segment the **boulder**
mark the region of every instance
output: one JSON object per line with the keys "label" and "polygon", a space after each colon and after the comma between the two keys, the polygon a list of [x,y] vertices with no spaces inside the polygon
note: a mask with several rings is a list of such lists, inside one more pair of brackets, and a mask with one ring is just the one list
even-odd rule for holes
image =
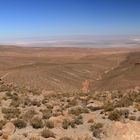
{"label": "boulder", "polygon": [[7,122],[9,123],[6,123],[2,130],[2,136],[4,139],[8,139],[9,136],[14,134],[14,133],[16,129],[16,128],[12,122]]}

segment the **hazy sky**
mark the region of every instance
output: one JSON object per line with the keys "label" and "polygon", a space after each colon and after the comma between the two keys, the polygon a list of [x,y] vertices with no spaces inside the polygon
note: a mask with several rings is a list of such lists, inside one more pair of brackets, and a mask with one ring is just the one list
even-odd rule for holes
{"label": "hazy sky", "polygon": [[140,34],[140,0],[0,0],[0,38],[21,37],[33,37],[56,36],[63,35],[61,36],[70,35],[94,35],[117,34]]}

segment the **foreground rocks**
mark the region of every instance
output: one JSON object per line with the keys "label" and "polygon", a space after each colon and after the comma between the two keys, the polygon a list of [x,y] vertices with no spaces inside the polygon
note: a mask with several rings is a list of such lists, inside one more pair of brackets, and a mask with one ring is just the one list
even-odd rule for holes
{"label": "foreground rocks", "polygon": [[23,87],[25,88],[20,88],[12,85],[8,85],[1,81],[0,86],[0,126],[0,140],[56,140],[94,140],[98,139],[105,140],[140,140],[140,90],[139,86],[134,89],[129,89],[121,91],[100,91],[84,93],[80,92],[70,93],[58,93],[51,91],[44,91],[42,92],[34,89]]}

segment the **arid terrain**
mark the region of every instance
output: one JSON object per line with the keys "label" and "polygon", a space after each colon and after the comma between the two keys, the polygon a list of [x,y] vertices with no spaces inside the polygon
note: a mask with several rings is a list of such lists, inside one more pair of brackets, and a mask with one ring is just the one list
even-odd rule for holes
{"label": "arid terrain", "polygon": [[0,140],[82,140],[140,140],[140,50],[139,46],[127,47],[99,48],[47,48],[7,46],[0,46],[0,116]]}

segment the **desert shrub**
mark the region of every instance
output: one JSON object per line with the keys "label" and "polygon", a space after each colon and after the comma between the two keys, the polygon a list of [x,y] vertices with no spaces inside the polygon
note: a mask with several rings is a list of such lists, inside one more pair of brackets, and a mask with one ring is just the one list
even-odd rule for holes
{"label": "desert shrub", "polygon": [[45,138],[49,138],[50,137],[55,138],[55,134],[51,131],[50,130],[45,128],[41,133],[41,136]]}
{"label": "desert shrub", "polygon": [[114,110],[114,106],[113,103],[108,103],[103,106],[105,107],[103,107],[105,112],[108,111],[113,111]]}
{"label": "desert shrub", "polygon": [[6,121],[4,120],[0,120],[0,131],[6,123]]}
{"label": "desert shrub", "polygon": [[18,118],[20,114],[21,113],[19,109],[15,108],[2,108],[2,113],[4,113],[4,118],[8,119],[9,120],[13,118]]}
{"label": "desert shrub", "polygon": [[69,108],[70,107],[78,105],[77,104],[77,100],[75,99],[71,100],[69,99],[67,100]]}
{"label": "desert shrub", "polygon": [[67,138],[66,136],[61,138],[58,140],[74,140],[72,138],[68,137]]}
{"label": "desert shrub", "polygon": [[38,137],[33,136],[29,139],[32,140],[40,140],[40,138]]}
{"label": "desert shrub", "polygon": [[22,102],[24,106],[30,106],[31,104],[31,100],[27,97],[26,97],[22,99]]}
{"label": "desert shrub", "polygon": [[0,86],[0,92],[9,91],[10,92],[11,91],[10,87],[7,86],[3,84],[3,85]]}
{"label": "desert shrub", "polygon": [[45,99],[43,99],[42,102],[42,104],[46,104],[48,101]]}
{"label": "desert shrub", "polygon": [[136,120],[136,116],[129,116],[129,119],[132,120]]}
{"label": "desert shrub", "polygon": [[78,117],[75,117],[74,122],[76,125],[84,124],[83,123],[83,118],[80,114]]}
{"label": "desert shrub", "polygon": [[7,91],[6,93],[6,97],[7,95],[10,99],[12,96],[12,95],[10,91]]}
{"label": "desert shrub", "polygon": [[20,103],[21,105],[21,100],[17,98],[17,100],[12,100],[10,104],[10,106],[15,107],[19,107]]}
{"label": "desert shrub", "polygon": [[125,96],[123,97],[117,102],[115,106],[118,107],[127,107],[133,104],[133,100],[130,98],[128,97],[130,96]]}
{"label": "desert shrub", "polygon": [[52,110],[53,108],[54,107],[50,104],[48,104],[45,106],[49,109],[47,110]]}
{"label": "desert shrub", "polygon": [[90,119],[89,118],[88,123],[94,123],[94,119]]}
{"label": "desert shrub", "polygon": [[25,121],[30,122],[33,117],[33,116],[37,114],[35,110],[31,109],[29,110],[27,110],[22,116],[22,117]]}
{"label": "desert shrub", "polygon": [[71,114],[73,114],[77,116],[83,113],[89,113],[88,109],[86,108],[80,107],[77,107],[69,109],[68,113]]}
{"label": "desert shrub", "polygon": [[121,117],[121,114],[119,110],[115,110],[111,112],[110,113],[108,117],[108,119],[116,121],[119,121]]}
{"label": "desert shrub", "polygon": [[47,122],[46,120],[45,126],[51,129],[52,128],[54,128],[54,123],[53,122],[48,120]]}
{"label": "desert shrub", "polygon": [[23,128],[27,127],[26,126],[26,122],[24,120],[20,119],[17,119],[13,122],[16,127],[20,129]]}
{"label": "desert shrub", "polygon": [[140,121],[140,115],[137,119],[137,121]]}
{"label": "desert shrub", "polygon": [[14,92],[15,93],[11,93],[10,91],[7,91],[6,94],[10,99],[15,100],[15,101],[19,99],[18,94]]}
{"label": "desert shrub", "polygon": [[90,136],[86,136],[84,140],[92,140],[94,139]]}
{"label": "desert shrub", "polygon": [[93,136],[97,138],[100,138],[100,135],[102,131],[101,129],[103,126],[103,124],[101,123],[96,123],[90,126],[90,131],[92,131]]}
{"label": "desert shrub", "polygon": [[30,92],[34,95],[40,95],[40,91],[36,89],[30,89],[29,92]]}
{"label": "desert shrub", "polygon": [[70,125],[70,121],[68,119],[64,119],[62,123],[62,127],[65,129],[69,129],[68,128]]}
{"label": "desert shrub", "polygon": [[95,129],[99,129],[103,127],[103,124],[101,123],[96,123],[90,126],[90,130],[93,131]]}
{"label": "desert shrub", "polygon": [[33,117],[31,120],[31,126],[32,124],[33,128],[38,129],[39,128],[43,128],[44,126],[42,119],[38,117]]}
{"label": "desert shrub", "polygon": [[31,100],[31,104],[34,106],[35,106],[39,107],[41,104],[41,102],[37,100],[33,100],[32,102]]}
{"label": "desert shrub", "polygon": [[140,111],[140,103],[137,103],[137,105],[136,103],[134,107],[139,111]]}
{"label": "desert shrub", "polygon": [[103,108],[100,106],[96,107],[90,106],[87,108],[90,109],[91,111],[95,111],[100,110]]}
{"label": "desert shrub", "polygon": [[52,110],[50,109],[44,109],[46,110],[41,110],[41,111],[43,115],[43,119],[49,119],[52,115]]}
{"label": "desert shrub", "polygon": [[127,109],[121,109],[120,112],[120,114],[126,118],[128,118],[129,114],[129,110]]}
{"label": "desert shrub", "polygon": [[70,125],[72,128],[76,128],[76,126],[75,121],[71,121],[70,124]]}

